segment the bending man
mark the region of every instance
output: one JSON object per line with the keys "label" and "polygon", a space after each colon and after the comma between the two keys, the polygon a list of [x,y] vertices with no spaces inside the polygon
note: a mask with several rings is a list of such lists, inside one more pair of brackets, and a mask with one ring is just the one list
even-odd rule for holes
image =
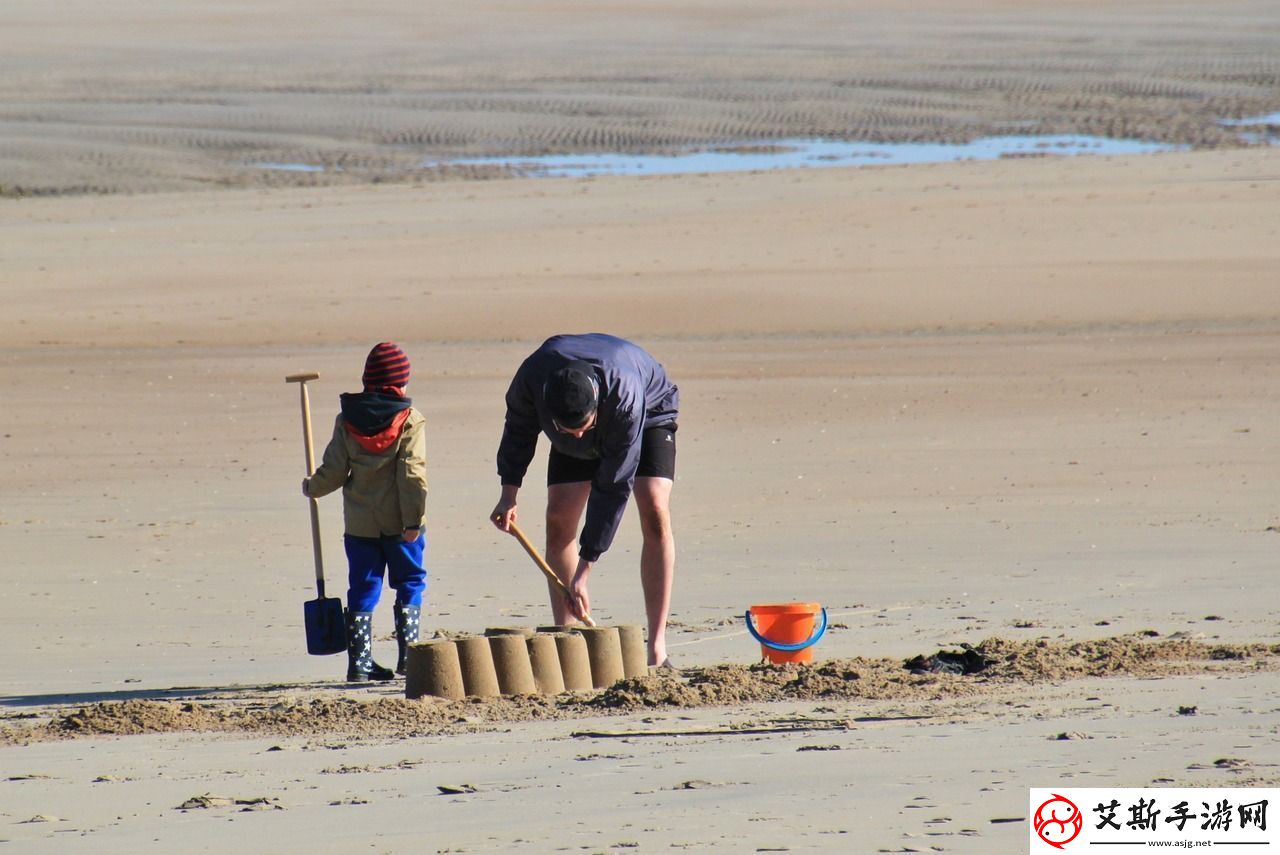
{"label": "bending man", "polygon": [[[591,611],[587,582],[595,564],[609,548],[633,491],[642,530],[641,577],[648,623],[648,664],[667,665],[665,633],[674,574],[675,548],[670,522],[670,498],[675,472],[675,439],[679,392],[655,358],[631,342],[604,334],[558,335],[547,340],[520,365],[507,392],[505,425],[496,460],[502,495],[490,518],[498,528],[508,532],[517,518],[517,494],[533,456],[539,432],[549,438],[546,560],[572,594],[570,602],[552,589],[551,600],[555,622],[562,625]],[[586,514],[579,538],[577,530],[585,508]]]}

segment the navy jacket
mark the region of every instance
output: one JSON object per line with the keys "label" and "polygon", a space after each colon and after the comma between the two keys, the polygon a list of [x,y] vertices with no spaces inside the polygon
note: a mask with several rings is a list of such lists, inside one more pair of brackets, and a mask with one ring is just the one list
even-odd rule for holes
{"label": "navy jacket", "polygon": [[[595,334],[553,336],[521,363],[507,392],[505,425],[497,456],[497,468],[502,484],[520,486],[534,455],[538,433],[546,434],[555,450],[572,457],[601,460],[593,482],[580,541],[580,557],[594,562],[610,547],[632,491],[640,455],[642,432],[647,428],[675,423],[678,413],[678,388],[670,382],[661,364],[639,346],[611,335]],[[543,385],[552,373],[574,359],[593,365],[601,390],[596,426],[580,439],[556,431],[542,398]]]}

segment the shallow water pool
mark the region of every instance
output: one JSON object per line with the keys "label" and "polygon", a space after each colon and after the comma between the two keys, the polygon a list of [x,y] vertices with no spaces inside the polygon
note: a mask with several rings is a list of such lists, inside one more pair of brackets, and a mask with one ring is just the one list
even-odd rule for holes
{"label": "shallow water pool", "polygon": [[1219,125],[1244,129],[1255,128],[1260,130],[1242,130],[1239,135],[1241,139],[1250,143],[1276,146],[1280,144],[1280,112],[1263,115],[1238,119],[1220,120]]}
{"label": "shallow water pool", "polygon": [[486,165],[507,167],[532,177],[581,177],[607,175],[637,176],[887,164],[909,164],[1054,155],[1119,155],[1188,150],[1189,146],[1075,135],[1044,136],[1012,135],[986,138],[963,144],[927,143],[872,143],[814,139],[788,139],[707,147],[676,154],[633,154],[609,153],[513,157],[489,157],[423,162],[424,167],[451,165]]}

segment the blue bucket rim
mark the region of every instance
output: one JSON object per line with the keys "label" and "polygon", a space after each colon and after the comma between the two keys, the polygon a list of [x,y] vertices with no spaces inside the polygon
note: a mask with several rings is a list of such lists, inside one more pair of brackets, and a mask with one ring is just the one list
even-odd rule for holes
{"label": "blue bucket rim", "polygon": [[795,643],[783,643],[770,640],[760,634],[753,624],[751,609],[747,609],[744,616],[747,628],[752,637],[767,648],[783,652],[794,652],[803,650],[817,643],[825,633],[828,627],[827,609],[821,608],[819,625],[808,640]]}

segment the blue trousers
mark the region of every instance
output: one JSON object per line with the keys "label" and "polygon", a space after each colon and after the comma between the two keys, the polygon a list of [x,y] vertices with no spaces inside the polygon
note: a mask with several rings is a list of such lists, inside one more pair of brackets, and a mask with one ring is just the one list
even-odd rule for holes
{"label": "blue trousers", "polygon": [[372,612],[380,599],[384,570],[391,588],[396,590],[396,604],[420,607],[426,586],[426,571],[423,561],[425,537],[421,532],[415,542],[406,543],[398,536],[368,538],[344,535],[344,543],[349,565],[348,609],[353,612]]}

